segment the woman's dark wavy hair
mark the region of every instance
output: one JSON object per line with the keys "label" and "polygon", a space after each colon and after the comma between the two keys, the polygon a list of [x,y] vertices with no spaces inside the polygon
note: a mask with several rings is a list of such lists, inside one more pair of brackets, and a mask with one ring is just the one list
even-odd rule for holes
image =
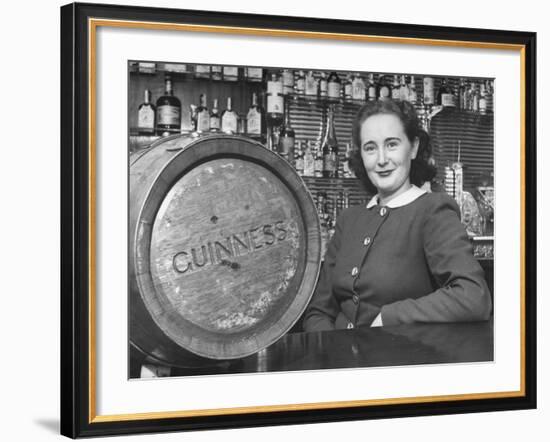
{"label": "woman's dark wavy hair", "polygon": [[436,168],[432,156],[432,150],[430,138],[427,132],[422,129],[414,106],[409,101],[378,100],[380,101],[369,101],[360,108],[354,119],[352,129],[352,137],[353,147],[350,159],[350,167],[370,194],[375,194],[377,190],[368,177],[361,155],[361,143],[360,134],[362,125],[369,117],[379,114],[392,114],[397,116],[403,124],[404,132],[412,144],[417,136],[419,140],[419,146],[416,158],[412,160],[410,172],[410,180],[412,184],[419,186],[423,185],[425,181],[430,181],[436,176]]}

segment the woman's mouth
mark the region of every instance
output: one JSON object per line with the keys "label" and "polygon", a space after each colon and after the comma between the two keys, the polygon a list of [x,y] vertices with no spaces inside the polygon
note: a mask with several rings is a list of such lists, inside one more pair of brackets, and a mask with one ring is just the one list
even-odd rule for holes
{"label": "woman's mouth", "polygon": [[386,177],[390,175],[393,171],[394,170],[389,170],[387,171],[380,171],[376,172],[379,176],[384,177]]}

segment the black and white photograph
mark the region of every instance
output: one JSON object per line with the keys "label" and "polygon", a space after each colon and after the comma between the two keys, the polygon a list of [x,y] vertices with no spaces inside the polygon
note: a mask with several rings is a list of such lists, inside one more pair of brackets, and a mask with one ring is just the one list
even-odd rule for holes
{"label": "black and white photograph", "polygon": [[494,104],[499,92],[497,78],[444,76],[431,72],[377,72],[193,63],[188,61],[128,60],[128,128],[129,224],[128,237],[129,379],[222,374],[484,362],[493,361],[495,295],[493,279],[494,213]]}

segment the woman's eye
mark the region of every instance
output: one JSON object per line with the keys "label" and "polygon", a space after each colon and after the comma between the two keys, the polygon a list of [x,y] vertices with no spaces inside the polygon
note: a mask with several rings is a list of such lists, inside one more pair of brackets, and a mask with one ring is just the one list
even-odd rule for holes
{"label": "woman's eye", "polygon": [[398,146],[398,143],[394,141],[390,142],[387,145],[388,148],[394,148]]}
{"label": "woman's eye", "polygon": [[363,146],[363,150],[366,152],[371,152],[375,150],[375,146],[370,144],[369,145],[365,145]]}

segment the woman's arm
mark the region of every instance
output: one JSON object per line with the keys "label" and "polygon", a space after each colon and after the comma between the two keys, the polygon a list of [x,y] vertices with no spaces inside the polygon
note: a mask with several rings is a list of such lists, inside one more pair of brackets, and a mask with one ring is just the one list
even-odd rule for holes
{"label": "woman's arm", "polygon": [[423,244],[425,257],[433,278],[439,289],[425,296],[415,299],[407,299],[383,306],[381,312],[383,325],[418,322],[453,322],[485,320],[489,318],[491,310],[491,299],[482,268],[473,255],[472,246],[465,230],[460,221],[460,212],[455,201],[445,194],[435,194],[436,202],[426,217],[423,232]]}
{"label": "woman's arm", "polygon": [[335,228],[335,233],[329,242],[318,282],[314,293],[305,313],[304,318],[303,327],[306,332],[331,330],[335,329],[334,322],[340,310],[339,306],[333,295],[332,288],[333,285],[332,278],[335,265],[336,255],[340,247],[343,220],[343,216],[338,219]]}

